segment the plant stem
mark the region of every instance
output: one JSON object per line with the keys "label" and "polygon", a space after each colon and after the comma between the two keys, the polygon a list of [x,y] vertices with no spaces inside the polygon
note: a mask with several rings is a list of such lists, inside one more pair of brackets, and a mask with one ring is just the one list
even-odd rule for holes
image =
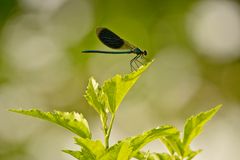
{"label": "plant stem", "polygon": [[113,114],[111,118],[111,120],[109,126],[109,127],[105,136],[105,145],[108,150],[109,147],[109,141],[110,135],[112,128],[115,117],[115,114]]}

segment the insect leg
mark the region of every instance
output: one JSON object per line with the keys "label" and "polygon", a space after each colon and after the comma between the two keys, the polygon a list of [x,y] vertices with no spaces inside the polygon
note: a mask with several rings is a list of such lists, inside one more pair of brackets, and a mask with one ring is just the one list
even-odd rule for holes
{"label": "insect leg", "polygon": [[130,61],[131,71],[136,70],[136,69],[132,63],[134,62],[136,65],[138,69],[139,67],[136,62],[135,60],[140,57],[138,56],[140,55],[137,55]]}
{"label": "insect leg", "polygon": [[144,64],[142,62],[138,60],[141,56],[142,58],[142,55],[139,55],[135,60],[142,65]]}
{"label": "insect leg", "polygon": [[139,56],[138,55],[134,58],[134,62],[137,67],[138,69],[139,67],[137,63],[139,61],[137,60]]}
{"label": "insect leg", "polygon": [[133,59],[132,58],[130,62],[131,70],[132,71],[136,70],[132,63],[133,63],[133,62],[137,56],[136,55]]}

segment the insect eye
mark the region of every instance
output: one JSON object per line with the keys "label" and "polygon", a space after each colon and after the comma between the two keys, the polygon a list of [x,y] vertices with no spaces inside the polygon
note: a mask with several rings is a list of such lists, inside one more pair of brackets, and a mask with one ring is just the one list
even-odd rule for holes
{"label": "insect eye", "polygon": [[144,50],[144,54],[146,57],[147,53],[147,52],[148,51]]}

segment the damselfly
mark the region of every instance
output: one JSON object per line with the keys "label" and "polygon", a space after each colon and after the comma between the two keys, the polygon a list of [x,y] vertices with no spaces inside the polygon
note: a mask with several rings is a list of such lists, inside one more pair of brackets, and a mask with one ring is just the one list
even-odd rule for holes
{"label": "damselfly", "polygon": [[136,47],[125,40],[121,38],[110,30],[106,28],[100,27],[99,26],[96,30],[97,35],[100,41],[107,46],[113,49],[125,49],[121,51],[111,51],[93,50],[85,50],[81,52],[86,53],[94,53],[113,54],[136,54],[136,56],[130,61],[131,71],[135,70],[137,69],[133,66],[133,62],[135,64],[138,69],[139,65],[143,65],[143,63],[137,59],[142,58],[147,55],[147,51],[143,51],[137,47]]}

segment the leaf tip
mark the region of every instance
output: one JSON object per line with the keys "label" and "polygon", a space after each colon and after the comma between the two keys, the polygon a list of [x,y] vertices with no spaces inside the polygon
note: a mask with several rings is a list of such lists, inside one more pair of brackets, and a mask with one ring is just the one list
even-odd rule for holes
{"label": "leaf tip", "polygon": [[19,108],[21,109],[14,109],[12,108],[7,110],[10,112],[14,112],[18,113],[23,111],[23,109]]}
{"label": "leaf tip", "polygon": [[223,104],[221,104],[217,105],[216,107],[214,107],[217,111],[222,108]]}

